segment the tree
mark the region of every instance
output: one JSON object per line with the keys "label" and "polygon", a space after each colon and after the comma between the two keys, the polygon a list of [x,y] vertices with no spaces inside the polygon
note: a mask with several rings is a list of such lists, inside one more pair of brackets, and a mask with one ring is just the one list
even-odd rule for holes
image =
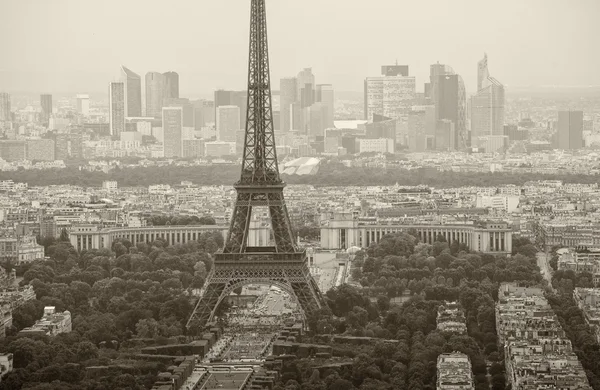
{"label": "tree", "polygon": [[83,361],[98,358],[98,348],[92,343],[88,341],[84,341],[78,344],[76,352],[78,361]]}
{"label": "tree", "polygon": [[135,326],[138,337],[145,338],[154,338],[158,336],[159,332],[159,323],[155,319],[151,318],[147,318],[145,319],[140,319]]}

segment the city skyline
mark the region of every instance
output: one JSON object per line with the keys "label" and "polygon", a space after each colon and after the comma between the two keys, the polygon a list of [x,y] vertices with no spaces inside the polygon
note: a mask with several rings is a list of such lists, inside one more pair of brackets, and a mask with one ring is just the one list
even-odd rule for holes
{"label": "city skyline", "polygon": [[[508,86],[543,85],[600,85],[600,77],[593,70],[600,66],[600,57],[594,52],[591,37],[600,32],[591,19],[600,9],[598,2],[583,0],[573,7],[564,2],[529,1],[523,4],[512,1],[495,4],[492,14],[485,6],[471,0],[452,5],[436,1],[407,5],[385,0],[376,0],[369,8],[350,3],[321,4],[311,0],[300,4],[272,2],[269,6],[273,81],[292,76],[305,67],[311,67],[320,80],[333,84],[340,91],[361,91],[363,78],[377,75],[381,63],[409,64],[417,80],[417,92],[422,91],[430,64],[438,62],[449,64],[464,78],[468,93],[476,92],[476,63],[485,51],[494,63],[494,74]],[[189,96],[208,96],[216,89],[243,89],[245,74],[233,64],[245,63],[247,10],[250,4],[240,3],[239,11],[232,11],[232,1],[204,4],[180,1],[168,10],[131,1],[122,6],[120,14],[112,15],[110,1],[100,5],[64,0],[30,7],[32,1],[3,3],[0,19],[0,41],[8,54],[0,70],[0,83],[4,90],[42,93],[99,92],[114,78],[114,70],[122,63],[142,75],[154,69],[174,70],[181,75],[181,94]],[[176,19],[171,29],[151,30],[143,20]],[[47,27],[45,41],[36,40],[25,28],[32,23]],[[94,18],[69,18],[49,28],[49,21],[62,16],[66,9],[69,15],[95,14]],[[229,20],[225,34],[213,34],[221,20]],[[308,30],[299,27],[308,17],[315,28]],[[117,18],[108,30],[104,21],[109,17]],[[196,24],[195,15],[212,15]],[[162,48],[160,57],[151,49],[158,45]],[[28,15],[28,23],[13,15]],[[487,18],[473,18],[484,11]],[[318,6],[322,13],[309,12]],[[121,18],[129,21],[119,28]],[[39,58],[44,58],[44,67],[40,67]],[[45,45],[48,40],[57,44]],[[396,35],[397,39],[383,38]]]}

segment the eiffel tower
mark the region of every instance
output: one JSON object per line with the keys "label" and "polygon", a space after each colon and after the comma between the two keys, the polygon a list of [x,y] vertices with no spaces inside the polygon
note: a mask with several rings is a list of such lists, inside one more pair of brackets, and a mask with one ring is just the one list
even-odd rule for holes
{"label": "eiffel tower", "polygon": [[[235,289],[250,284],[262,284],[275,285],[289,294],[301,306],[304,317],[326,305],[315,281],[309,272],[306,253],[295,245],[283,193],[285,185],[279,175],[275,143],[272,110],[267,35],[265,0],[251,0],[250,45],[248,79],[247,115],[241,177],[234,185],[237,197],[227,238],[223,250],[215,254],[214,265],[208,275],[199,300],[187,324],[188,331],[201,329],[211,322],[220,303]],[[268,207],[271,220],[274,246],[256,247],[248,246],[248,237],[253,207]]]}

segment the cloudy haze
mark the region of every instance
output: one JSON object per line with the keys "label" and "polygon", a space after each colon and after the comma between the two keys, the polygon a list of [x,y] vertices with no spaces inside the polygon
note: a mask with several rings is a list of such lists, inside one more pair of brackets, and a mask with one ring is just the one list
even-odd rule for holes
{"label": "cloudy haze", "polygon": [[[417,77],[417,91],[422,90],[430,64],[437,61],[451,65],[464,78],[468,91],[475,88],[476,62],[488,52],[490,73],[509,87],[531,85],[600,85],[600,54],[596,46],[600,28],[596,20],[600,12],[600,0],[512,0],[492,1],[470,0],[451,1],[353,0],[269,0],[267,4],[273,86],[277,90],[280,77],[295,75],[302,67],[312,67],[319,83],[333,83],[337,90],[361,91],[364,77],[378,75],[380,64],[397,62],[410,65],[410,73]],[[0,0],[0,44],[3,49],[0,64],[0,89],[10,91],[43,92],[103,92],[108,82],[114,78],[122,63],[142,76],[148,71],[176,71],[180,74],[182,96],[204,96],[219,88],[243,89],[245,85],[248,49],[247,44],[250,0],[180,0],[164,1],[142,0],[53,0]]]}

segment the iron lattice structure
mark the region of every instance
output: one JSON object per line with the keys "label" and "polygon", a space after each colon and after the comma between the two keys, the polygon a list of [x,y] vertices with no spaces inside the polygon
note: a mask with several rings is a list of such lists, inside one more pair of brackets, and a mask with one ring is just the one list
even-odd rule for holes
{"label": "iron lattice structure", "polygon": [[[305,251],[299,250],[295,244],[283,193],[285,184],[280,178],[277,161],[272,112],[265,0],[252,0],[251,11],[248,78],[247,117],[241,174],[241,178],[234,186],[238,193],[227,238],[223,250],[215,255],[214,265],[210,271],[198,302],[187,324],[188,330],[200,329],[213,320],[216,310],[224,298],[237,288],[249,284],[269,284],[278,286],[289,294],[300,305],[305,316],[323,307],[325,303],[316,283],[310,273]],[[253,207],[266,207],[269,211],[273,233],[274,246],[264,247],[248,247],[248,236]]]}

